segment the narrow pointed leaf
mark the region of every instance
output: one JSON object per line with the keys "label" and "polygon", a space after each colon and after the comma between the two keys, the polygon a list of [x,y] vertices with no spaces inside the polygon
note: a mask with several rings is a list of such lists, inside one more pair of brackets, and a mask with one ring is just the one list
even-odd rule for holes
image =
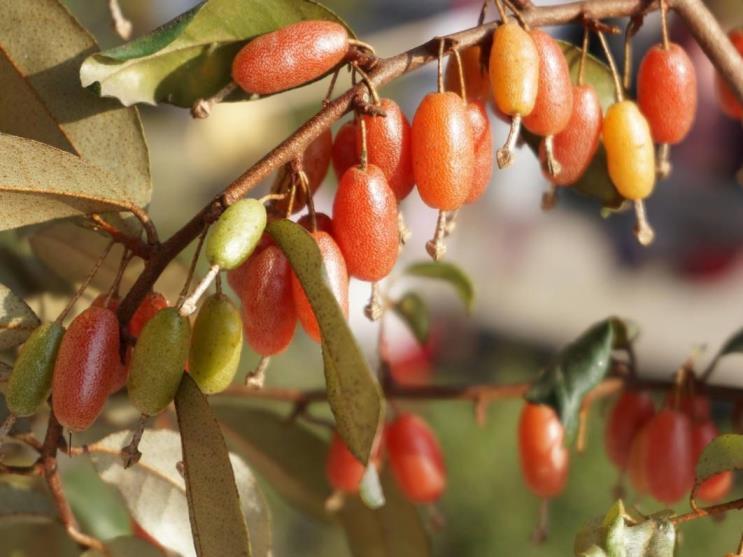
{"label": "narrow pointed leaf", "polygon": [[414,292],[407,292],[393,305],[393,309],[398,316],[402,319],[411,331],[419,343],[423,346],[427,342],[430,328],[430,318],[427,306],[421,297]]}
{"label": "narrow pointed leaf", "polygon": [[40,321],[35,314],[21,298],[17,296],[6,287],[0,283],[0,350],[4,350],[18,345],[24,342],[33,331],[40,325]]}
{"label": "narrow pointed leaf", "polygon": [[715,368],[721,358],[727,355],[743,353],[743,328],[737,331],[730,337],[726,340],[718,352],[710,363],[706,372],[708,373]]}
{"label": "narrow pointed leaf", "polygon": [[322,337],[322,349],[328,401],[335,417],[337,430],[349,449],[360,461],[367,464],[373,443],[381,424],[383,411],[381,390],[366,361],[330,288],[327,283],[321,255],[316,243],[304,228],[288,220],[270,222],[267,229],[287,257],[297,277],[301,283],[318,320]]}
{"label": "narrow pointed leaf", "polygon": [[[165,102],[188,108],[197,100],[211,96],[230,83],[232,60],[244,43],[256,36],[302,20],[328,20],[342,22],[332,11],[312,0],[208,0],[152,32],[127,44],[89,56],[79,69],[83,86],[95,85],[101,95],[114,97],[127,106],[136,103],[155,104]],[[226,100],[240,100],[246,97],[241,93],[235,93]]]}
{"label": "narrow pointed leaf", "polygon": [[440,262],[424,262],[413,264],[405,269],[405,274],[412,276],[418,277],[435,279],[444,281],[450,284],[455,290],[462,301],[465,305],[468,311],[471,311],[474,303],[474,286],[469,276],[460,268],[453,263],[438,261]]}
{"label": "narrow pointed leaf", "polygon": [[251,548],[246,525],[241,509],[236,483],[225,442],[218,424],[212,414],[205,396],[201,392],[195,382],[188,374],[184,374],[175,402],[181,438],[189,513],[195,548],[199,557],[219,555],[225,557],[246,557],[251,555]]}

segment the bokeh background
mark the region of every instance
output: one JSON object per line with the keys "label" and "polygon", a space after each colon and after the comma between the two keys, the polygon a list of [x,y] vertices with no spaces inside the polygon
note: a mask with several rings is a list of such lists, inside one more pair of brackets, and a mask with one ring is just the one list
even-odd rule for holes
{"label": "bokeh background", "polygon": [[[519,150],[514,167],[497,172],[483,200],[462,210],[446,256],[469,273],[476,287],[476,307],[470,316],[448,288],[420,282],[399,284],[395,290],[414,285],[432,308],[434,333],[429,348],[422,354],[409,332],[391,316],[387,318],[395,375],[400,381],[448,384],[505,383],[531,379],[562,345],[580,334],[588,325],[613,313],[634,320],[642,329],[637,348],[641,376],[668,378],[692,352],[706,346],[699,359],[702,367],[725,338],[743,325],[743,192],[734,175],[743,164],[743,127],[721,115],[716,102],[712,67],[678,20],[671,18],[672,39],[684,45],[695,63],[699,84],[699,112],[691,135],[672,152],[673,176],[659,184],[647,207],[658,240],[648,249],[637,245],[632,234],[634,218],[630,212],[604,218],[596,202],[562,190],[557,208],[547,214],[540,210],[540,199],[547,186],[534,156],[526,148]],[[529,541],[540,504],[526,489],[520,477],[516,444],[516,427],[521,400],[492,403],[483,426],[476,425],[472,405],[461,402],[435,402],[404,405],[426,417],[440,437],[449,469],[449,487],[438,507],[446,526],[431,531],[436,556],[561,556],[572,554],[572,538],[585,521],[608,510],[617,476],[603,451],[603,426],[610,400],[596,405],[591,414],[587,452],[573,455],[568,489],[551,506],[551,533],[547,542],[538,546]],[[228,183],[319,109],[328,81],[253,103],[219,105],[208,120],[193,121],[186,111],[167,107],[140,107],[151,154],[155,190],[150,212],[165,238]],[[326,0],[382,57],[405,50],[433,37],[475,25],[481,3],[462,0]],[[266,485],[273,515],[274,553],[277,557],[350,555],[343,532],[338,526],[317,522],[291,508]],[[121,503],[82,460],[63,461],[65,482],[84,526],[99,535],[117,533],[122,523]],[[294,345],[270,365],[269,385],[315,388],[323,384],[320,350],[298,329]],[[700,520],[682,528],[681,556],[722,555],[738,544],[741,517],[733,513],[722,521]],[[122,9],[134,22],[135,35],[143,34],[196,4],[185,0],[121,0]],[[413,235],[399,265],[426,258],[424,244],[433,232],[436,215],[414,193],[402,206]],[[435,64],[383,88],[382,94],[396,99],[410,119],[423,96],[435,88]],[[112,33],[104,1],[70,0],[68,5],[105,48],[121,42]],[[368,296],[368,285],[353,283],[351,325],[374,363],[378,330],[361,315]],[[727,29],[743,23],[741,0],[712,0],[708,3]],[[731,356],[718,370],[713,382],[743,387],[743,362]],[[658,18],[650,15],[635,40],[636,61],[660,36]],[[320,210],[329,210],[336,184],[331,170],[315,201]],[[578,43],[583,30],[572,26],[552,29],[555,36]],[[504,141],[507,125],[491,117],[495,145]],[[720,401],[713,409],[725,429],[730,405]],[[629,497],[645,513],[661,509],[658,503]],[[258,358],[245,349],[243,368],[250,369]],[[621,61],[622,37],[612,39],[615,56]],[[3,244],[22,244],[25,240],[4,233]],[[179,285],[160,284],[172,300]],[[276,404],[276,410],[286,414],[290,408]]]}

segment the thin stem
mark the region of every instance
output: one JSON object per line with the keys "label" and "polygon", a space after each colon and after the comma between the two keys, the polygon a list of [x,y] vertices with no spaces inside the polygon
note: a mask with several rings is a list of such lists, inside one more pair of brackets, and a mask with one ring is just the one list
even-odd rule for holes
{"label": "thin stem", "polygon": [[107,293],[104,303],[104,307],[108,307],[109,303],[112,298],[118,298],[120,286],[124,273],[134,254],[125,248],[120,263],[117,270],[117,273]]}
{"label": "thin stem", "polygon": [[262,356],[259,361],[255,369],[245,377],[245,387],[254,392],[262,392],[265,382],[266,372],[270,363],[271,357],[269,356]]}
{"label": "thin stem", "polygon": [[529,26],[523,17],[520,11],[511,0],[502,0],[508,7],[514,15],[517,20],[524,30],[529,31]]}
{"label": "thin stem", "polygon": [[645,206],[643,200],[636,200],[634,203],[636,218],[635,235],[639,243],[644,246],[648,246],[654,241],[655,235],[653,228],[650,225],[647,218]]}
{"label": "thin stem", "polygon": [[128,468],[138,462],[141,458],[142,454],[139,450],[139,444],[143,435],[148,417],[142,413],[132,434],[132,438],[129,444],[122,449],[121,454],[122,460],[125,468]]}
{"label": "thin stem", "polygon": [[537,524],[532,534],[532,541],[537,544],[542,544],[547,540],[549,532],[549,504],[550,500],[547,498],[542,498],[540,502]]}
{"label": "thin stem", "polygon": [[555,157],[554,152],[554,137],[555,136],[551,135],[546,136],[544,141],[546,157],[547,166],[548,172],[550,176],[556,176],[560,173],[562,169],[560,164]]}
{"label": "thin stem", "polygon": [[360,47],[367,50],[373,54],[376,54],[374,47],[370,44],[363,41],[357,39],[349,38],[348,43],[354,46]]}
{"label": "thin stem", "polygon": [[372,81],[366,73],[360,68],[356,64],[353,67],[354,72],[360,74],[362,81],[367,87],[373,103],[376,105],[380,105],[380,98],[376,89]]}
{"label": "thin stem", "polygon": [[584,75],[586,63],[589,47],[590,35],[590,31],[587,25],[584,25],[584,29],[582,42],[581,55],[579,62],[579,66],[577,83],[581,87],[584,83]]}
{"label": "thin stem", "polygon": [[103,254],[98,259],[76,292],[71,298],[56,320],[57,323],[62,323],[72,308],[87,288],[111,250],[115,242],[111,241],[104,250]]}
{"label": "thin stem", "polygon": [[3,442],[10,432],[16,422],[17,419],[15,415],[11,413],[6,418],[0,425],[0,445]]}
{"label": "thin stem", "polygon": [[359,167],[363,170],[366,170],[368,162],[367,137],[367,132],[366,125],[365,121],[363,117],[358,117],[358,125],[360,133],[361,141],[361,147]]}
{"label": "thin stem", "polygon": [[457,66],[458,73],[458,77],[460,85],[461,96],[465,103],[467,103],[466,84],[464,74],[463,65],[460,53],[458,49],[453,49],[453,54],[455,58]]}
{"label": "thin stem", "polygon": [[502,0],[494,0],[496,7],[497,10],[499,14],[501,24],[502,23],[506,23],[507,20],[507,16],[503,5],[501,1]]}
{"label": "thin stem", "polygon": [[666,178],[670,175],[672,168],[670,160],[670,145],[666,143],[661,143],[658,147],[656,166],[656,174],[658,179],[661,180]]}
{"label": "thin stem", "polygon": [[666,0],[659,0],[660,6],[661,21],[662,41],[663,48],[667,51],[670,47],[669,34],[668,28],[667,13],[667,9]]}
{"label": "thin stem", "polygon": [[446,247],[443,241],[446,233],[446,226],[447,222],[446,211],[439,211],[434,235],[433,239],[428,241],[426,244],[426,251],[431,256],[434,261],[438,261],[443,258],[446,252]]}
{"label": "thin stem", "polygon": [[197,305],[202,296],[206,291],[220,271],[219,265],[212,265],[207,273],[196,287],[191,295],[183,301],[179,309],[179,314],[182,316],[188,316],[194,313]]}
{"label": "thin stem", "polygon": [[270,193],[265,195],[258,199],[261,204],[265,204],[271,201],[277,201],[286,199],[288,193]]}
{"label": "thin stem", "polygon": [[618,71],[612,54],[603,32],[596,29],[596,33],[599,38],[601,44],[606,58],[611,70],[613,81],[614,79],[615,92],[616,100],[621,103],[624,99],[624,94]]}
{"label": "thin stem", "polygon": [[306,202],[310,218],[311,228],[313,232],[317,232],[317,222],[316,211],[314,205],[313,193],[312,192],[309,185],[309,181],[307,175],[301,167],[297,174],[300,185],[305,194]]}
{"label": "thin stem", "polygon": [[626,90],[630,89],[632,81],[633,57],[633,51],[632,40],[643,24],[644,17],[641,15],[630,18],[625,30],[624,53],[624,64],[623,85]]}
{"label": "thin stem", "polygon": [[199,237],[197,245],[188,270],[187,278],[179,295],[176,305],[177,307],[182,305],[190,289],[197,264],[208,230],[208,226],[205,226]]}
{"label": "thin stem", "polygon": [[410,239],[412,234],[406,224],[403,212],[399,210],[398,215],[398,228],[400,247],[404,246]]}
{"label": "thin stem", "polygon": [[191,114],[194,119],[203,119],[208,118],[214,105],[221,102],[235,91],[238,87],[236,83],[231,81],[212,96],[205,99],[203,98],[198,99],[191,108]]}
{"label": "thin stem", "polygon": [[717,515],[733,510],[739,510],[743,509],[743,498],[742,498],[720,504],[705,507],[701,507],[694,511],[672,517],[671,522],[676,526],[703,517]]}
{"label": "thin stem", "polygon": [[323,107],[326,107],[329,103],[340,73],[343,68],[339,67],[332,75],[328,90],[322,102]]}
{"label": "thin stem", "polygon": [[89,218],[93,223],[95,228],[107,234],[116,242],[121,244],[135,255],[143,259],[147,259],[152,251],[151,246],[143,241],[138,237],[128,235],[101,217],[101,215],[93,213]]}
{"label": "thin stem", "polygon": [[442,37],[439,40],[438,50],[437,71],[437,90],[440,94],[445,91],[444,79],[443,64],[443,58],[445,46],[446,39]]}
{"label": "thin stem", "polygon": [[133,27],[131,22],[124,16],[120,6],[118,0],[109,0],[108,5],[114,29],[120,38],[126,41],[130,38]]}
{"label": "thin stem", "polygon": [[496,161],[499,168],[502,169],[511,165],[513,161],[512,153],[515,147],[520,132],[522,117],[520,114],[515,114],[512,118],[508,136],[504,146],[499,149],[496,153]]}
{"label": "thin stem", "polygon": [[378,282],[371,282],[371,289],[370,298],[367,305],[364,309],[365,316],[371,321],[376,321],[380,319],[383,314],[384,309],[379,284]]}

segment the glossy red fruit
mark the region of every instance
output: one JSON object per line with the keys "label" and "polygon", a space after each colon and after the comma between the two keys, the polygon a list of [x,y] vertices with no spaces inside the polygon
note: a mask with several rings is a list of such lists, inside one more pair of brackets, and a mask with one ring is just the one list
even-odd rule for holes
{"label": "glossy red fruit", "polygon": [[[486,59],[484,68],[481,62],[482,51],[481,46],[477,45],[461,50],[460,53],[461,59],[466,91],[466,100],[480,100],[485,101],[491,96],[490,83]],[[464,98],[462,94],[458,65],[453,56],[450,56],[445,72],[445,89],[456,93]]]}
{"label": "glossy red fruit", "polygon": [[[228,283],[235,293],[239,296],[245,291],[245,279],[247,275],[247,271],[249,264],[250,258],[238,267],[227,272],[227,277]],[[259,253],[264,249],[270,245],[275,245],[269,233],[264,233],[261,238],[261,239],[251,255],[251,258]]]}
{"label": "glossy red fruit", "polygon": [[[330,287],[345,317],[348,317],[348,274],[346,264],[341,250],[330,235],[320,230],[312,234],[320,250]],[[321,342],[321,332],[313,310],[297,277],[292,272],[291,279],[293,297],[298,318],[307,334],[317,342]]]}
{"label": "glossy red fruit", "polygon": [[470,101],[467,106],[467,112],[470,122],[474,146],[474,163],[473,176],[470,190],[466,199],[466,203],[472,203],[478,200],[483,195],[491,181],[493,173],[493,156],[494,152],[489,120],[484,101]]}
{"label": "glossy red fruit", "polygon": [[388,275],[396,262],[399,250],[398,215],[396,197],[389,187],[381,170],[370,163],[364,171],[358,167],[351,167],[341,178],[333,205],[333,220],[335,239],[343,254],[349,274],[362,280],[377,281]]}
{"label": "glossy red fruit", "polygon": [[646,392],[628,390],[623,392],[614,406],[606,423],[605,438],[605,446],[607,454],[612,462],[621,470],[626,469],[628,465],[633,441],[640,431],[655,414],[654,404],[650,395]]}
{"label": "glossy red fruit", "polygon": [[665,401],[665,406],[671,408],[675,408],[685,414],[692,422],[705,421],[710,420],[710,400],[708,396],[703,393],[696,392],[693,394],[684,394],[678,397],[673,389],[667,393]]}
{"label": "glossy red fruit", "polygon": [[459,208],[466,201],[471,188],[475,165],[474,154],[474,144],[470,122],[464,101],[455,92],[429,93],[421,103],[414,117],[412,128],[412,144],[414,175],[421,198],[428,205],[434,208],[447,211]]}
{"label": "glossy red fruit", "polygon": [[647,462],[647,423],[635,436],[632,441],[627,462],[627,470],[631,485],[637,493],[643,495],[648,492],[647,471],[646,460]]}
{"label": "glossy red fruit", "polygon": [[[307,147],[302,156],[302,166],[307,178],[308,187],[314,196],[327,174],[330,164],[333,145],[331,130],[326,129]],[[292,208],[293,213],[299,212],[306,206],[307,200],[306,194],[303,188],[297,187]],[[291,179],[286,167],[282,167],[279,174],[280,188],[281,193],[288,192],[291,185]],[[276,210],[281,213],[286,213],[289,201],[287,198],[276,202]]]}
{"label": "glossy red fruit", "polygon": [[641,62],[637,76],[637,101],[650,126],[653,139],[655,143],[675,144],[683,140],[691,128],[695,117],[697,106],[697,86],[696,73],[691,60],[682,47],[670,42],[668,50],[661,45],[656,45],[649,50]]}
{"label": "glossy red fruit", "polygon": [[242,302],[244,331],[246,339],[251,348],[263,356],[269,356],[283,351],[291,342],[296,325],[297,319],[291,284],[292,271],[288,261],[281,249],[274,245],[271,245],[253,255],[247,260],[244,280],[239,294]]}
{"label": "glossy red fruit", "polygon": [[355,121],[352,120],[342,125],[338,131],[333,142],[332,151],[332,164],[337,178],[340,179],[347,169],[360,163],[360,159],[356,144],[357,138],[357,126]]}
{"label": "glossy red fruit", "polygon": [[72,431],[83,431],[93,423],[103,409],[110,390],[111,380],[119,371],[120,362],[119,349],[119,325],[115,314],[107,308],[92,306],[78,315],[70,324],[62,340],[55,364],[52,387],[52,404],[55,415],[61,424]]}
{"label": "glossy red fruit", "polygon": [[417,503],[429,503],[438,500],[445,488],[447,474],[442,451],[434,433],[422,418],[409,413],[402,413],[386,426],[385,438],[390,467],[398,485],[408,499]]}
{"label": "glossy red fruit", "polygon": [[[709,478],[699,485],[695,494],[696,498],[709,503],[717,502],[727,495],[732,486],[733,480],[733,471],[727,471],[715,475]],[[695,466],[704,449],[713,439],[720,434],[715,424],[711,419],[692,424],[693,462]]]}
{"label": "glossy red fruit", "polygon": [[645,459],[645,466],[648,490],[654,498],[666,504],[673,504],[681,500],[691,489],[694,479],[693,452],[691,422],[685,414],[676,410],[664,409],[653,417],[646,426],[647,448]]}
{"label": "glossy red fruit", "polygon": [[160,292],[149,292],[143,299],[130,320],[128,326],[129,334],[137,338],[146,324],[158,311],[169,306],[168,300]]}
{"label": "glossy red fruit", "polygon": [[[128,364],[131,354],[131,345],[126,349],[125,362],[120,362],[116,372],[110,379],[111,384],[110,389],[110,393],[118,392],[126,383],[128,375]],[[98,307],[105,307],[115,313],[119,307],[120,299],[116,296],[109,296],[106,294],[99,294],[93,301],[91,305]]]}
{"label": "glossy red fruit", "polygon": [[[721,108],[726,115],[737,120],[743,118],[743,105],[733,93],[729,86],[719,74],[716,74],[716,83],[719,101]],[[729,32],[729,38],[742,57],[743,55],[743,29],[739,29]]]}
{"label": "glossy red fruit", "polygon": [[[333,236],[333,221],[326,213],[315,213],[315,223],[316,229],[327,233]],[[310,214],[304,214],[296,223],[300,225],[312,233],[312,220]]]}
{"label": "glossy red fruit", "polygon": [[101,307],[105,307],[111,311],[116,312],[118,308],[120,301],[119,297],[114,295],[110,296],[106,294],[99,294],[93,301],[91,304],[92,306]]}
{"label": "glossy red fruit", "polygon": [[[568,186],[573,184],[581,178],[590,164],[598,148],[601,134],[603,119],[602,111],[598,96],[591,85],[575,85],[573,89],[573,106],[570,118],[565,128],[553,137],[553,148],[554,158],[560,163],[560,171],[554,176],[550,175],[543,164],[544,174],[549,181],[558,186]],[[546,158],[544,140],[540,144],[540,160],[544,162]]]}
{"label": "glossy red fruit", "polygon": [[334,433],[331,440],[328,456],[326,463],[326,475],[331,486],[336,490],[348,493],[356,493],[358,490],[365,471],[363,464],[356,459],[348,449],[338,434]]}
{"label": "glossy red fruit", "polygon": [[265,95],[293,88],[318,78],[329,71],[343,60],[348,50],[349,40],[347,29],[338,23],[327,21],[301,21],[255,38],[243,47],[234,59],[232,66],[232,79],[246,92]]}
{"label": "glossy red fruit", "polygon": [[534,107],[530,113],[523,118],[523,125],[530,131],[538,135],[545,136],[555,135],[563,130],[567,126],[572,113],[573,95],[573,88],[567,62],[560,46],[549,34],[539,29],[532,29],[530,33],[539,54],[539,72],[537,94]]}
{"label": "glossy red fruit", "polygon": [[541,404],[526,403],[522,411],[518,431],[519,449],[522,473],[529,489],[538,496],[544,498],[551,498],[560,494],[564,488],[567,478],[569,462],[569,453],[563,443],[564,435],[564,429],[555,411],[549,406]]}
{"label": "glossy red fruit", "polygon": [[[365,115],[361,117],[366,129],[368,163],[378,167],[384,175],[390,188],[398,201],[404,199],[411,191],[415,182],[413,174],[410,125],[406,117],[398,105],[393,100],[384,98],[380,102],[380,108],[385,111],[386,116],[379,116]],[[362,144],[360,126],[356,126],[357,132],[357,151],[360,156]]]}

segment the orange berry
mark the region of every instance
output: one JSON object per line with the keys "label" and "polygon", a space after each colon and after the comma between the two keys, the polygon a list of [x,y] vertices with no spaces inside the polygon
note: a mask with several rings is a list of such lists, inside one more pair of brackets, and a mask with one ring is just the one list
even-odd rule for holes
{"label": "orange berry", "polygon": [[260,36],[247,43],[238,53],[233,62],[232,69],[232,78],[245,92],[263,95],[271,94],[296,87],[320,77],[341,62],[347,54],[349,43],[348,31],[338,23],[327,21],[301,21]]}
{"label": "orange berry", "polygon": [[134,337],[139,337],[142,330],[149,320],[157,313],[161,310],[169,306],[168,300],[160,292],[150,291],[143,299],[129,321],[128,329],[130,334]]}
{"label": "orange berry", "polygon": [[474,146],[474,169],[471,187],[465,203],[472,203],[478,200],[484,193],[491,180],[493,173],[493,144],[488,115],[483,100],[468,102],[467,111],[472,131]]}
{"label": "orange berry", "polygon": [[[489,78],[487,67],[483,67],[481,60],[482,50],[480,46],[473,46],[462,50],[460,53],[465,84],[467,100],[487,100],[491,93]],[[445,89],[456,93],[461,96],[462,94],[457,63],[453,56],[450,56],[447,65],[445,75]]]}
{"label": "orange berry", "polygon": [[511,116],[517,115],[526,116],[533,110],[536,101],[539,79],[539,52],[532,37],[515,22],[511,21],[497,27],[494,33],[489,64],[489,76],[495,104],[502,113]]}
{"label": "orange berry", "polygon": [[564,488],[568,476],[569,454],[564,445],[564,429],[555,411],[549,405],[526,403],[523,408],[520,419],[518,434],[521,467],[524,478],[529,489],[538,496],[544,498],[550,498],[559,495]]}
{"label": "orange berry", "polygon": [[335,137],[332,148],[332,161],[334,170],[337,178],[340,179],[347,169],[354,165],[359,164],[360,160],[356,144],[357,126],[355,121],[352,120],[342,125]]}
{"label": "orange berry", "polygon": [[424,202],[431,207],[446,211],[458,209],[468,197],[471,188],[474,171],[474,144],[470,122],[464,101],[455,92],[429,93],[420,104],[414,118],[412,128],[412,144],[414,173],[420,195]]}

